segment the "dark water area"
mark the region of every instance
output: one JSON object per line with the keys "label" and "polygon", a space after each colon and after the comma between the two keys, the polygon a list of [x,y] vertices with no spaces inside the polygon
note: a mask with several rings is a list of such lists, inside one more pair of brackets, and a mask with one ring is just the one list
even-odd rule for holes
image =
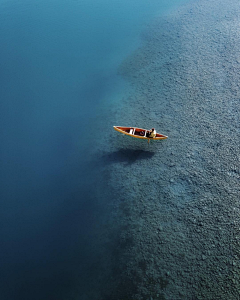
{"label": "dark water area", "polygon": [[93,188],[100,178],[101,166],[106,158],[102,157],[97,169],[91,162],[91,156],[97,141],[92,138],[99,119],[105,118],[107,114],[103,107],[115,99],[120,98],[127,88],[124,82],[117,74],[117,69],[124,57],[137,47],[141,30],[145,23],[157,12],[164,11],[180,1],[174,1],[170,4],[165,1],[160,4],[156,0],[149,3],[142,1],[40,1],[0,1],[0,140],[0,179],[1,183],[0,202],[1,206],[0,231],[1,240],[0,251],[0,296],[1,300],[34,299],[94,299],[90,297],[82,298],[81,294],[87,294],[92,281],[97,280],[97,276],[101,276],[101,260],[94,266],[102,250],[96,249],[100,242],[95,242],[107,217],[106,205],[110,193],[98,194],[106,186],[100,182],[97,195]]}

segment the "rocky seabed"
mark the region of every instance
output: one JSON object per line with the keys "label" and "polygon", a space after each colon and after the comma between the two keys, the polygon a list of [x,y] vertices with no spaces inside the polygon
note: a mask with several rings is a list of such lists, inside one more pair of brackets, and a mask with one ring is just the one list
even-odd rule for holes
{"label": "rocky seabed", "polygon": [[207,300],[239,300],[240,252],[240,183],[239,149],[240,143],[240,125],[239,121],[240,95],[240,7],[238,1],[227,1],[204,0],[189,2],[177,11],[155,20],[143,33],[143,45],[124,61],[119,70],[120,74],[132,84],[132,93],[123,100],[122,109],[111,112],[115,125],[129,125],[149,128],[153,126],[160,132],[169,136],[168,140],[148,144],[144,141],[124,136],[112,131],[106,140],[111,143],[110,150],[98,149],[107,159],[108,184],[112,189],[114,197],[110,205],[112,213],[112,229],[115,234],[111,266],[112,270],[109,290],[104,292],[103,299],[120,300],[155,300],[159,299],[172,300]]}

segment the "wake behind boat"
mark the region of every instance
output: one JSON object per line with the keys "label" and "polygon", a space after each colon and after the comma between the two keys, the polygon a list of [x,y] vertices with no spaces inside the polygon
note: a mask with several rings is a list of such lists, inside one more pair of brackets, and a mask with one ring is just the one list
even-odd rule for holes
{"label": "wake behind boat", "polygon": [[161,140],[166,139],[169,137],[167,136],[162,134],[156,133],[155,137],[151,137],[150,134],[150,130],[134,127],[127,127],[117,126],[113,126],[115,130],[121,133],[137,138],[144,139],[148,139],[148,143],[151,140]]}

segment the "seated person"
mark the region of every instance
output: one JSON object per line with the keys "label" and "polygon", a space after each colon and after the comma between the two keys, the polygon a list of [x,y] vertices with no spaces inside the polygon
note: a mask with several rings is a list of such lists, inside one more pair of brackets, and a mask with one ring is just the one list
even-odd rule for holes
{"label": "seated person", "polygon": [[153,138],[157,137],[156,136],[156,131],[153,127],[149,132],[149,133],[148,137]]}

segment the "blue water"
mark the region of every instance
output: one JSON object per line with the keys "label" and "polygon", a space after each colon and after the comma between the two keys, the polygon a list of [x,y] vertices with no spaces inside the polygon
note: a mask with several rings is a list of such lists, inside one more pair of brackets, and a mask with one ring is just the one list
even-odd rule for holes
{"label": "blue water", "polygon": [[0,137],[1,141],[0,156],[1,207],[0,224],[0,299],[70,299],[70,295],[74,294],[71,299],[82,299],[77,287],[88,267],[85,263],[92,245],[91,235],[94,231],[94,224],[101,221],[95,216],[104,208],[97,205],[91,190],[96,170],[89,166],[89,149],[94,148],[96,141],[92,138],[94,126],[98,125],[95,118],[100,107],[121,95],[126,87],[124,82],[117,74],[117,69],[122,60],[138,46],[140,32],[153,16],[175,6],[182,1],[168,1],[120,0],[48,1],[19,0],[21,1],[0,1]]}

